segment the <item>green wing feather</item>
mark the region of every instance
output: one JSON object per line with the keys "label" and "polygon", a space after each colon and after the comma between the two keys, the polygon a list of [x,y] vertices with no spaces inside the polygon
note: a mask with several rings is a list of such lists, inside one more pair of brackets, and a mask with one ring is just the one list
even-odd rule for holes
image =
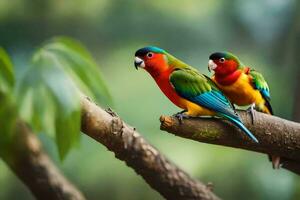
{"label": "green wing feather", "polygon": [[205,75],[201,74],[193,68],[186,67],[184,68],[179,68],[175,69],[175,71],[171,73],[170,77],[170,81],[178,95],[190,101],[208,109],[216,112],[218,116],[223,117],[227,119],[233,123],[249,136],[253,141],[258,142],[255,136],[244,126],[239,117],[233,110],[232,105],[229,101],[217,87],[210,78],[206,77]]}
{"label": "green wing feather", "polygon": [[193,97],[196,96],[203,94],[203,93],[211,91],[212,89],[211,85],[208,82],[205,76],[194,70],[190,68],[184,68],[182,69],[177,69],[172,73],[170,77],[170,81],[174,87],[179,93],[184,93],[186,97],[187,96]]}
{"label": "green wing feather", "polygon": [[176,69],[170,76],[170,81],[178,95],[192,102],[216,112],[221,115],[225,114],[234,117],[236,116],[229,101],[222,93],[217,87],[213,81],[209,78],[192,68],[182,68],[180,69]]}
{"label": "green wing feather", "polygon": [[272,107],[270,103],[271,98],[270,95],[270,91],[267,83],[264,78],[262,74],[252,69],[251,69],[249,73],[252,77],[252,82],[255,89],[259,90],[261,94],[265,100],[265,105],[268,109],[270,113],[270,114],[274,115]]}
{"label": "green wing feather", "polygon": [[252,77],[253,78],[252,82],[254,86],[254,88],[258,89],[263,96],[266,100],[270,101],[270,93],[268,85],[264,78],[262,74],[252,69],[251,69],[249,73]]}

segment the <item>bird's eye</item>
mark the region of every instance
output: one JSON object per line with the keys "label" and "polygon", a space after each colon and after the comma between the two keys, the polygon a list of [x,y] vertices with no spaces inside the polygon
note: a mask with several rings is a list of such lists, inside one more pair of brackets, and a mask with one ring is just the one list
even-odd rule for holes
{"label": "bird's eye", "polygon": [[147,57],[150,58],[154,57],[153,56],[153,53],[149,52],[148,54],[147,52]]}
{"label": "bird's eye", "polygon": [[219,61],[220,63],[224,63],[225,62],[225,58],[220,58]]}

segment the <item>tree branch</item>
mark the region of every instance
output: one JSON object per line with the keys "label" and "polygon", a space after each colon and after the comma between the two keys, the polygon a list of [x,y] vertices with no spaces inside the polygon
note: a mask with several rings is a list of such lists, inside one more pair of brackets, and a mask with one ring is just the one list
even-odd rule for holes
{"label": "tree branch", "polygon": [[124,122],[112,111],[105,111],[93,103],[87,98],[83,97],[81,101],[82,109],[82,131],[89,136],[106,146],[109,150],[114,152],[116,157],[121,160],[125,161],[127,165],[133,168],[137,174],[140,174],[149,185],[167,199],[175,199],[179,200],[188,199],[215,200],[220,199],[210,191],[209,187],[191,177],[172,163],[157,150],[152,146],[132,127],[131,127]]}
{"label": "tree branch", "polygon": [[[136,130],[125,123],[111,110],[105,111],[93,103],[87,98],[83,97],[81,101],[82,107],[82,131],[89,136],[106,146],[109,150],[114,152],[117,158],[126,162],[126,164],[134,169],[136,173],[140,174],[149,185],[167,199],[174,199],[183,200],[187,199],[216,200],[220,199],[211,192],[211,185],[208,186],[192,178],[162,155],[158,150],[145,141]],[[39,140],[31,131],[24,122],[19,121],[17,125],[17,132],[11,145],[10,154],[2,158],[30,190],[37,199],[66,200],[85,200],[84,196],[61,174],[44,151]]]}
{"label": "tree branch", "polygon": [[238,112],[247,128],[256,136],[259,141],[258,145],[252,141],[243,133],[229,122],[220,119],[208,118],[198,118],[184,119],[181,125],[175,117],[165,116],[161,116],[160,120],[161,122],[161,130],[163,130],[181,137],[187,138],[201,142],[221,145],[238,148],[274,155],[278,155],[282,157],[284,162],[282,166],[300,175],[300,124],[273,116],[258,112],[255,112],[254,126],[252,125],[251,118],[245,111],[240,111]]}
{"label": "tree branch", "polygon": [[2,158],[13,171],[22,181],[30,190],[36,199],[51,200],[83,200],[85,199],[81,192],[66,179],[59,171],[55,166],[47,155],[43,150],[41,144],[39,140],[30,130],[23,122],[18,122],[17,127],[17,132],[11,145],[10,154]]}

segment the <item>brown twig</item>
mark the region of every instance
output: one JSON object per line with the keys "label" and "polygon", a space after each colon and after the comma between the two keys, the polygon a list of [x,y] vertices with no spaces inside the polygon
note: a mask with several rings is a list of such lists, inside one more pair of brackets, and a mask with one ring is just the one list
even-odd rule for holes
{"label": "brown twig", "polygon": [[277,117],[264,114],[263,113],[255,112],[254,126],[250,117],[245,111],[240,111],[238,112],[246,126],[256,136],[260,143],[256,143],[252,141],[243,133],[237,128],[228,122],[220,119],[204,118],[198,118],[184,119],[181,125],[175,117],[165,116],[161,116],[160,120],[161,122],[161,129],[178,136],[202,142],[227,146],[238,148],[274,155],[280,155],[283,159],[283,167],[284,167],[300,175],[300,124]]}
{"label": "brown twig", "polygon": [[17,128],[17,132],[14,138],[13,142],[10,146],[11,149],[9,154],[3,158],[3,159],[13,171],[23,182],[30,190],[36,199],[51,200],[84,200],[85,198],[78,189],[67,180],[59,171],[42,148],[39,140],[24,123],[18,121]]}
{"label": "brown twig", "polygon": [[175,200],[188,199],[215,200],[220,199],[211,192],[210,187],[192,178],[187,174],[171,162],[156,149],[151,145],[132,127],[131,127],[121,120],[115,113],[110,110],[106,111],[96,105],[87,98],[83,97],[81,101],[82,109],[82,131],[92,138],[106,146],[109,150],[114,152],[116,157],[126,162],[126,164],[134,169],[136,173],[140,174],[149,185],[167,199]]}

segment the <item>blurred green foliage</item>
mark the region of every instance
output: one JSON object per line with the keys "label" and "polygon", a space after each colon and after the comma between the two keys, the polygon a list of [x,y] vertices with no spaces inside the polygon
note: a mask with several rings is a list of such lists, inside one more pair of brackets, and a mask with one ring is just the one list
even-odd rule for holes
{"label": "blurred green foliage", "polygon": [[0,139],[0,157],[6,154],[8,150],[14,129],[14,125],[16,121],[16,114],[17,110],[15,106],[15,100],[13,97],[13,91],[15,79],[14,74],[13,67],[9,56],[4,49],[0,48],[0,106],[1,104],[0,111],[1,136]]}
{"label": "blurred green foliage", "polygon": [[108,100],[109,93],[103,81],[97,66],[87,51],[77,42],[65,37],[58,37],[50,41],[38,49],[33,56],[32,63],[25,72],[18,85],[17,90],[17,100],[19,104],[21,118],[30,124],[35,132],[43,132],[56,138],[56,143],[58,147],[60,157],[63,159],[73,145],[78,144],[80,133],[80,126],[81,112],[80,101],[81,91],[92,98],[96,98],[100,103],[104,99]]}
{"label": "blurred green foliage", "polygon": [[[255,68],[263,73],[269,83],[275,114],[288,119],[292,117],[296,79],[296,75],[300,73],[298,65],[296,48],[300,45],[299,38],[300,8],[298,0],[256,0],[250,1],[228,0],[208,0],[166,1],[154,0],[150,1],[128,0],[119,1],[115,0],[76,0],[72,1],[48,0],[1,0],[0,5],[0,42],[13,56],[13,61],[16,67],[16,77],[20,76],[27,64],[26,59],[32,48],[54,35],[69,35],[78,39],[90,49],[100,65],[114,101],[114,109],[130,124],[136,126],[141,133],[163,153],[193,176],[205,181],[214,183],[216,193],[225,199],[300,199],[299,178],[284,170],[273,171],[265,155],[223,147],[197,143],[160,132],[158,118],[162,114],[171,114],[179,111],[161,93],[149,75],[141,71],[136,72],[133,66],[133,54],[137,49],[146,45],[154,45],[164,48],[179,58],[196,67],[202,72],[208,75],[207,68],[208,55],[213,52],[226,50],[235,53],[246,64]],[[81,148],[77,151],[72,151],[64,163],[57,162],[67,176],[91,199],[163,199],[139,177],[103,147],[87,137],[81,139]],[[0,160],[0,199],[18,199],[22,195],[23,199],[33,199],[28,191],[11,173]],[[40,136],[49,153],[58,161],[58,156],[53,142],[44,136]]]}
{"label": "blurred green foliage", "polygon": [[81,113],[80,98],[83,94],[81,92],[101,102],[102,99],[110,100],[110,96],[101,76],[97,66],[88,52],[77,41],[64,37],[57,37],[47,43],[41,47],[34,53],[31,65],[28,65],[23,76],[19,79],[14,80],[13,66],[5,50],[0,49],[0,100],[1,106],[0,111],[1,127],[2,127],[0,140],[1,148],[0,155],[4,156],[8,156],[10,142],[13,138],[15,122],[19,119],[25,120],[33,130],[38,133],[43,132],[51,136],[56,138],[56,143],[58,147],[60,158],[63,159],[71,148],[79,142],[80,131]]}

